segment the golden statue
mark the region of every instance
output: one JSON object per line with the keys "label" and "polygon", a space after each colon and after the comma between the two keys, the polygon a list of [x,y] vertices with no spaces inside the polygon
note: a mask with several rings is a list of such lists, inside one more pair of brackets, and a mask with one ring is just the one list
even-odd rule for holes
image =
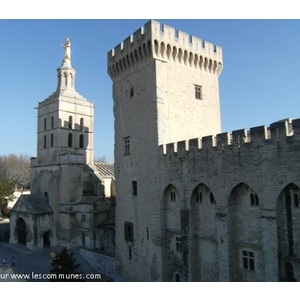
{"label": "golden statue", "polygon": [[62,47],[64,48],[64,53],[63,64],[71,64],[71,43],[69,38],[66,38],[66,41],[64,46],[62,43]]}

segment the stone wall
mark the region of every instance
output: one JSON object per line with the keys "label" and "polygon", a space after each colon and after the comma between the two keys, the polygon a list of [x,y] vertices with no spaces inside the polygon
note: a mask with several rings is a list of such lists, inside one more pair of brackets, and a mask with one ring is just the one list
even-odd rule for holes
{"label": "stone wall", "polygon": [[[177,143],[177,152],[174,152],[173,145],[167,145],[165,154],[161,146],[162,156],[161,163],[162,187],[166,187],[166,191],[163,195],[164,208],[167,219],[165,229],[165,239],[170,242],[163,248],[167,256],[178,260],[178,252],[174,246],[174,232],[183,240],[186,233],[187,249],[182,249],[180,263],[181,273],[188,272],[188,280],[213,281],[278,281],[285,277],[283,264],[288,262],[293,264],[295,278],[300,279],[296,250],[300,243],[297,223],[300,212],[298,203],[300,179],[297,165],[300,158],[299,152],[300,148],[299,119],[290,122],[284,121],[275,123],[270,126],[270,135],[264,135],[264,127],[250,129],[251,138],[245,139],[244,135],[233,134],[233,139],[223,144],[221,137],[225,135],[231,137],[230,133],[217,135],[217,144],[213,143],[213,137],[202,138],[202,147],[194,141]],[[181,211],[187,211],[190,218],[189,231],[185,232],[184,228],[178,223]],[[172,280],[173,259],[168,259],[163,266],[167,271],[165,280]],[[250,252],[254,254],[254,266],[244,266],[244,256]],[[171,200],[169,188],[171,184],[176,194],[176,201]],[[183,250],[187,251],[188,263],[184,264],[185,259]],[[286,205],[289,197],[290,205]],[[250,256],[246,260],[253,260]]]}

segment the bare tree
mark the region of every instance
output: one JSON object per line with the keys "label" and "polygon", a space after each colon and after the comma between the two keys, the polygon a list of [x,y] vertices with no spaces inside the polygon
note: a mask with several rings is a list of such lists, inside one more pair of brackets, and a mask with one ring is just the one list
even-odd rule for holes
{"label": "bare tree", "polygon": [[106,157],[104,156],[98,158],[94,158],[94,162],[101,162],[106,163],[107,161]]}
{"label": "bare tree", "polygon": [[0,180],[12,184],[16,190],[16,188],[25,187],[29,185],[30,177],[30,157],[27,155],[20,154],[22,155],[9,154],[9,155],[0,156]]}

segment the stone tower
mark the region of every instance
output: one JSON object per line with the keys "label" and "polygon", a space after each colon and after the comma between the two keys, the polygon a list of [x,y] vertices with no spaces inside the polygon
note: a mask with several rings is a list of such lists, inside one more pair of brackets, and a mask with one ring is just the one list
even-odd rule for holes
{"label": "stone tower", "polygon": [[93,113],[94,105],[75,91],[75,77],[76,71],[71,67],[71,58],[66,58],[66,51],[61,67],[57,69],[58,75],[58,81],[57,90],[52,95],[42,102],[39,103],[38,110],[38,120],[37,163],[41,165],[53,164],[58,163],[59,155],[66,153],[70,153],[83,155],[85,164],[93,163]]}
{"label": "stone tower", "polygon": [[93,163],[93,104],[75,91],[75,71],[71,65],[71,57],[70,40],[66,39],[64,47],[64,57],[61,67],[57,69],[58,75],[58,83],[56,91],[49,97],[38,104],[38,138],[37,157],[31,159],[31,193],[20,197],[10,212],[11,244],[21,244],[31,249],[40,249],[51,246],[65,246],[69,248],[81,246],[90,249],[100,248],[101,253],[112,254],[114,249],[114,210],[115,202],[114,175],[112,171],[112,164],[98,163]]}
{"label": "stone tower", "polygon": [[31,194],[46,195],[53,210],[53,231],[51,241],[55,246],[58,242],[70,246],[78,244],[78,234],[74,228],[77,223],[74,206],[81,202],[84,188],[83,180],[84,168],[88,165],[92,165],[93,161],[93,127],[94,107],[92,103],[75,91],[75,77],[76,71],[72,68],[71,61],[71,43],[67,37],[65,45],[62,45],[64,49],[64,56],[61,67],[57,69],[58,82],[56,91],[50,96],[38,104],[37,145],[37,158],[32,159],[31,164]]}
{"label": "stone tower", "polygon": [[144,27],[137,31],[114,49],[108,53],[108,72],[113,82],[114,115],[115,119],[115,169],[117,196],[116,221],[116,249],[117,271],[125,280],[142,281],[164,281],[163,243],[165,243],[163,233],[164,215],[162,208],[163,187],[161,183],[164,175],[160,167],[160,146],[168,143],[187,140],[201,136],[216,134],[221,132],[221,126],[218,79],[223,65],[221,48],[179,31],[165,25],[161,27],[157,21],[149,21]]}

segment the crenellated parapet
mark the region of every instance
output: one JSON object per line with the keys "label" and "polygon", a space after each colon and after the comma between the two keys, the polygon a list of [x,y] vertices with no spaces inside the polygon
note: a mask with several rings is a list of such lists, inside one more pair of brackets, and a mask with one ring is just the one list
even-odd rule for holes
{"label": "crenellated parapet", "polygon": [[190,35],[181,31],[177,31],[173,28],[166,25],[161,25],[159,22],[151,20],[108,53],[108,72],[112,79],[116,78],[133,68],[140,63],[150,58],[161,60],[168,62],[178,63],[186,66],[215,74],[219,76],[222,70],[223,65],[222,50],[220,47]]}
{"label": "crenellated parapet", "polygon": [[250,146],[265,146],[271,143],[276,143],[280,144],[289,142],[291,139],[300,141],[300,119],[286,119],[273,123],[268,127],[264,125],[250,128],[250,130],[243,129],[232,131],[232,133],[227,132],[218,134],[214,137],[213,135],[200,138],[196,138],[185,141],[180,141],[160,146],[162,155],[173,154],[179,154],[184,156],[184,152],[195,151],[208,151],[213,149],[223,151],[230,147],[234,147],[240,149],[246,145]]}

